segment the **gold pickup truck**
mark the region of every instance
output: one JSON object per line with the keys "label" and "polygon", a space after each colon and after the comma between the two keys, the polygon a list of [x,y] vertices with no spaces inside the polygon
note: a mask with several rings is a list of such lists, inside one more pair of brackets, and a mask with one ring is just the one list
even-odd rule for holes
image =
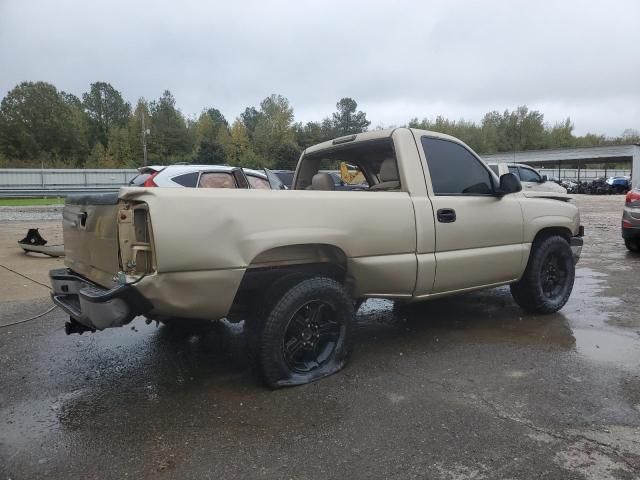
{"label": "gold pickup truck", "polygon": [[[575,267],[583,242],[578,209],[567,194],[548,192],[522,192],[520,181],[511,173],[498,178],[468,146],[453,137],[421,130],[398,128],[341,137],[306,149],[299,160],[291,190],[122,188],[117,195],[68,197],[63,216],[66,269],[50,271],[54,301],[70,314],[67,333],[101,330],[126,324],[139,315],[163,321],[186,319],[244,321],[250,352],[263,379],[272,387],[302,384],[341,370],[350,353],[354,309],[363,299],[377,297],[412,303],[450,294],[510,284],[514,300],[525,310],[540,313],[556,312],[568,301],[574,283]],[[366,180],[358,189],[337,191],[330,172],[338,170],[343,162]]]}

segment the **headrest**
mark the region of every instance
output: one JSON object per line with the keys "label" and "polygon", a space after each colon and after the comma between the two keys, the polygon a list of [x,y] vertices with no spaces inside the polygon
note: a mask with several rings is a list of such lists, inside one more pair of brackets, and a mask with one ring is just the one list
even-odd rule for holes
{"label": "headrest", "polygon": [[335,186],[334,181],[332,176],[328,173],[321,172],[316,174],[312,177],[311,190],[335,190]]}
{"label": "headrest", "polygon": [[391,158],[386,158],[381,164],[379,173],[379,177],[381,182],[397,181],[399,178],[395,159]]}

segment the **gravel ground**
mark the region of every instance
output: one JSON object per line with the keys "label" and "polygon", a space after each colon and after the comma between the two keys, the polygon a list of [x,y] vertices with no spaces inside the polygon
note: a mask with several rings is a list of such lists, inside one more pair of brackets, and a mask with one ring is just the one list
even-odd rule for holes
{"label": "gravel ground", "polygon": [[22,206],[18,207],[12,206],[0,206],[0,223],[15,222],[47,221],[62,220],[62,212],[64,205],[53,205],[51,206]]}

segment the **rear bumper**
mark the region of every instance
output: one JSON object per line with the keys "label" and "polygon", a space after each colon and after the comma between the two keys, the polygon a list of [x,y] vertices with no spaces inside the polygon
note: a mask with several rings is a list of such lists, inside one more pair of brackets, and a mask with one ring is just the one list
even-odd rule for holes
{"label": "rear bumper", "polygon": [[623,224],[622,231],[622,238],[626,240],[633,239],[640,239],[640,227],[625,227]]}
{"label": "rear bumper", "polygon": [[120,326],[130,322],[135,316],[145,314],[154,307],[133,285],[121,285],[112,289],[108,289],[97,285],[67,269],[62,269],[51,270],[49,274],[52,286],[52,298],[55,304],[59,306],[75,320],[92,330],[102,330],[106,328]]}

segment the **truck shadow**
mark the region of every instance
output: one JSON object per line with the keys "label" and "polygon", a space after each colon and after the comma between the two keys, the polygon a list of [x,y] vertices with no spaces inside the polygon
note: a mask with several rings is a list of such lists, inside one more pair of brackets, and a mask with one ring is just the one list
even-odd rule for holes
{"label": "truck shadow", "polygon": [[[322,389],[325,382],[346,382],[350,374],[367,377],[370,364],[384,364],[390,355],[402,350],[407,358],[430,350],[436,355],[444,349],[479,343],[508,343],[546,349],[572,349],[575,345],[575,339],[563,314],[539,316],[526,315],[511,301],[508,290],[498,289],[416,304],[398,312],[390,301],[368,300],[358,312],[355,329],[355,351],[352,365],[336,378],[296,389],[274,392],[263,387],[250,369],[242,323],[234,324],[224,321],[201,324],[197,329],[147,325],[140,318],[133,323],[138,336],[123,345],[123,335],[133,336],[124,329],[102,332],[90,352],[101,358],[100,374],[90,380],[82,391],[65,401],[57,417],[64,429],[93,429],[97,425],[114,421],[113,413],[102,412],[100,405],[109,404],[109,412],[126,411],[144,418],[148,415],[175,415],[176,401],[184,408],[198,408],[211,404],[232,404],[250,401],[260,404],[271,402],[274,395],[288,397],[296,391],[305,398]],[[113,345],[119,345],[112,357],[106,358]]]}
{"label": "truck shadow", "polygon": [[417,303],[394,309],[389,301],[386,310],[372,308],[380,300],[368,300],[360,310],[357,323],[358,343],[367,343],[371,337],[375,338],[377,343],[386,341],[380,336],[384,332],[400,339],[404,339],[423,348],[425,342],[433,342],[457,344],[469,342],[476,343],[501,342],[550,348],[569,349],[575,347],[575,340],[567,319],[561,312],[550,315],[534,315],[525,313],[512,300],[508,288],[497,289],[475,292]]}

